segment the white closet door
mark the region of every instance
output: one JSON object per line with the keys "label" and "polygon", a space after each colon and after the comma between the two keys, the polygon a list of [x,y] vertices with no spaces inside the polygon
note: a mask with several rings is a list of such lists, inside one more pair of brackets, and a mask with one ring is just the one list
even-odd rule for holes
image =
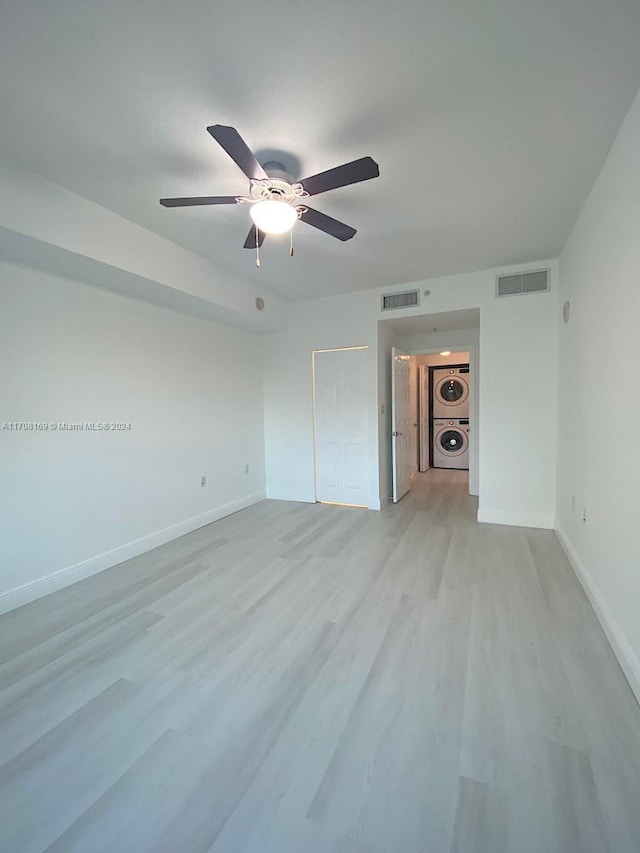
{"label": "white closet door", "polygon": [[368,420],[367,367],[368,348],[356,348],[314,352],[316,487],[316,500],[321,501],[367,506],[368,502],[368,472],[367,468],[369,437]]}
{"label": "white closet door", "polygon": [[409,355],[394,347],[392,353],[391,395],[392,399],[392,469],[393,501],[398,502],[411,488],[410,458],[409,453],[410,423],[410,378]]}
{"label": "white closet door", "polygon": [[430,410],[429,373],[429,367],[422,364],[419,368],[419,401],[420,447],[420,471],[423,472],[429,470],[429,432]]}
{"label": "white closet door", "polygon": [[409,376],[410,412],[409,435],[409,447],[410,477],[412,478],[418,473],[418,435],[419,431],[418,426],[418,370],[415,357],[409,357],[409,364],[410,371]]}

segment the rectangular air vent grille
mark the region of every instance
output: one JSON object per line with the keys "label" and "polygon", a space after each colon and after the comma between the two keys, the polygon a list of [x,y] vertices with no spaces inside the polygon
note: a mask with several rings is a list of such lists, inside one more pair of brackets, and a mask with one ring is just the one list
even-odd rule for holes
{"label": "rectangular air vent grille", "polygon": [[382,310],[390,310],[415,306],[419,304],[419,290],[413,290],[411,291],[382,295]]}
{"label": "rectangular air vent grille", "polygon": [[496,296],[499,297],[532,293],[546,292],[550,290],[549,277],[549,269],[544,270],[530,271],[522,273],[505,275],[497,277],[496,286]]}

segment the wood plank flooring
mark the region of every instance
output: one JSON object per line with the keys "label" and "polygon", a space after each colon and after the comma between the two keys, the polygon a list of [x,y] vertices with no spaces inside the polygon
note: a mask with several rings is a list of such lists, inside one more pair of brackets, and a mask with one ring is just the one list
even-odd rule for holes
{"label": "wood plank flooring", "polygon": [[0,849],[9,853],[130,851],[134,853],[515,853],[630,853],[640,851],[640,712],[594,615],[551,532],[476,524],[476,500],[468,495],[465,472],[433,471],[420,476],[404,501],[381,512],[282,502],[264,502],[0,618]]}

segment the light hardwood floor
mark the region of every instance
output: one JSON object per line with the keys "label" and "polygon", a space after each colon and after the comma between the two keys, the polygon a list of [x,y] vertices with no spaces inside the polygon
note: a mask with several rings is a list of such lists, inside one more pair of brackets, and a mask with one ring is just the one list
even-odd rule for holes
{"label": "light hardwood floor", "polygon": [[420,476],[409,497],[382,512],[266,501],[0,618],[0,849],[9,853],[40,851],[211,853],[567,853],[640,851],[640,712],[596,620],[552,532],[476,524],[476,500],[468,496],[463,472],[433,472]]}

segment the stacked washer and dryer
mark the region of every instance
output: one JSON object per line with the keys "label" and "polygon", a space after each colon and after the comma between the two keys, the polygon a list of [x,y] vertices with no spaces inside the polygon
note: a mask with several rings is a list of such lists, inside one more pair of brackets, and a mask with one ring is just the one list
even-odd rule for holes
{"label": "stacked washer and dryer", "polygon": [[432,418],[432,466],[438,468],[469,469],[469,365],[458,365],[441,368],[431,368],[431,386],[433,393],[431,414]]}

